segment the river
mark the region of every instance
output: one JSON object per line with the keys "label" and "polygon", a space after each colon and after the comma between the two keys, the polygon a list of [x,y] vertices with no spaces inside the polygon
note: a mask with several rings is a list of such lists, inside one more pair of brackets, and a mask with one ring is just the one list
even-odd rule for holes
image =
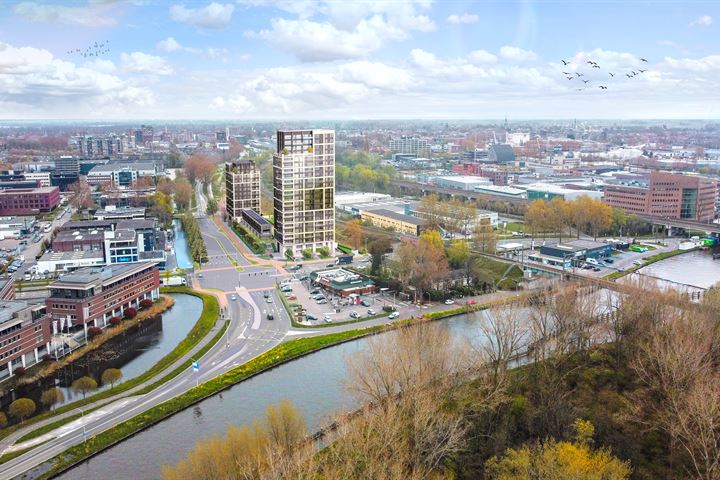
{"label": "river", "polygon": [[173,222],[173,226],[175,234],[174,247],[177,267],[183,269],[192,269],[193,264],[190,258],[186,236],[184,230],[182,229],[180,220],[175,219]]}
{"label": "river", "polygon": [[[658,280],[658,285],[684,290],[706,289],[720,282],[720,260],[713,260],[710,253],[702,251],[694,251],[665,259],[642,268],[636,272],[664,280]],[[686,288],[679,284],[687,285]]]}
{"label": "river", "polygon": [[[310,431],[327,424],[333,414],[354,409],[356,404],[343,386],[348,374],[345,360],[365,347],[367,339],[359,339],[325,349],[280,366],[238,384],[187,409],[84,462],[60,476],[61,479],[74,480],[108,478],[109,472],[122,472],[123,477],[139,479],[158,479],[163,464],[174,464],[189,452],[197,441],[215,434],[223,434],[230,424],[241,425],[263,416],[268,404],[276,404],[283,399],[290,399],[303,413]],[[439,328],[448,328],[455,338],[478,338],[477,319],[481,313],[456,317],[434,324]]]}
{"label": "river", "polygon": [[[110,340],[99,349],[88,354],[71,365],[59,370],[55,376],[39,385],[19,388],[2,399],[3,404],[10,403],[14,398],[25,397],[33,398],[38,406],[42,390],[54,384],[63,391],[64,401],[56,405],[56,407],[81,399],[83,395],[73,393],[70,386],[75,379],[88,374],[98,381],[103,371],[108,368],[119,368],[123,374],[122,382],[135,377],[144,372],[175,348],[191,329],[202,313],[202,300],[194,295],[172,294],[175,303],[171,309]],[[100,389],[109,388],[109,386],[100,386]]]}

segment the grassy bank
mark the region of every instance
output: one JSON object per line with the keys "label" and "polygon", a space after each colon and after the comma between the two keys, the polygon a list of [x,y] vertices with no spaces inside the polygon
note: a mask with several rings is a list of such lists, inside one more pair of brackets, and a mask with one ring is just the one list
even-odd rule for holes
{"label": "grassy bank", "polygon": [[266,370],[312,352],[383,330],[385,327],[379,326],[336,333],[315,337],[297,339],[286,342],[257,357],[243,365],[239,366],[180,395],[118,425],[106,431],[91,437],[83,444],[72,447],[52,460],[53,466],[38,478],[42,479],[51,478],[79,462],[168,417],[202,400]]}
{"label": "grassy bank", "polygon": [[669,258],[697,250],[695,249],[688,250],[676,250],[668,252],[664,252],[641,259],[645,262],[641,265],[634,265],[631,267],[622,271],[616,271],[603,277],[604,279],[613,281],[627,275],[653,263]]}
{"label": "grassy bank", "polygon": [[[98,401],[111,397],[129,390],[151,378],[171,365],[195,346],[212,328],[219,315],[219,308],[217,300],[214,296],[196,292],[186,287],[163,287],[160,292],[167,293],[189,294],[201,298],[203,302],[203,311],[200,317],[188,334],[173,350],[144,373],[118,385],[114,389],[105,390],[96,394],[58,408],[54,411],[40,414],[25,421],[24,427]],[[4,428],[0,433],[0,439],[19,429],[20,425]],[[23,438],[27,437],[34,438],[51,430],[35,433],[38,430],[45,430],[46,426],[27,434]],[[169,375],[153,384],[153,388],[173,377]],[[65,418],[56,422],[55,428],[71,420]]]}

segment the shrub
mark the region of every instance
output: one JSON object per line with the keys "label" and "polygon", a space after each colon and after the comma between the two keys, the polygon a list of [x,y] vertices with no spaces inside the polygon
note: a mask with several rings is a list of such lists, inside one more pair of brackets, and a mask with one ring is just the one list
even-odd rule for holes
{"label": "shrub", "polygon": [[48,363],[53,361],[55,360],[53,356],[49,354],[45,354],[42,359],[44,363],[45,362]]}
{"label": "shrub", "polygon": [[313,255],[312,251],[308,249],[304,249],[303,251],[302,249],[302,255],[305,260],[308,260],[312,258],[313,256]]}
{"label": "shrub", "polygon": [[382,308],[383,311],[386,312],[391,312],[395,311],[395,307],[394,307],[391,305],[384,305]]}
{"label": "shrub", "polygon": [[26,368],[22,366],[17,366],[13,371],[13,373],[17,376],[21,376],[26,374]]}
{"label": "shrub", "polygon": [[114,316],[109,319],[109,323],[113,326],[119,326],[122,321],[122,319],[120,317]]}
{"label": "shrub", "polygon": [[7,426],[8,422],[7,417],[4,412],[0,412],[0,428],[4,428]]}
{"label": "shrub", "polygon": [[124,318],[127,319],[131,319],[135,317],[137,313],[137,311],[134,307],[130,307],[124,310]]}
{"label": "shrub", "polygon": [[9,412],[10,416],[20,420],[22,424],[22,422],[36,411],[36,405],[34,401],[30,399],[26,398],[21,398],[12,402],[9,407]]}
{"label": "shrub", "polygon": [[140,308],[145,309],[150,307],[153,305],[153,301],[150,299],[142,299],[139,304]]}
{"label": "shrub", "polygon": [[328,248],[326,247],[321,247],[317,249],[317,251],[321,258],[327,258],[330,256],[330,252]]}
{"label": "shrub", "polygon": [[518,289],[518,282],[510,278],[503,278],[497,285],[498,289],[505,290],[514,290]]}
{"label": "shrub", "polygon": [[88,328],[87,333],[90,338],[94,338],[102,334],[102,329],[99,327],[93,326]]}

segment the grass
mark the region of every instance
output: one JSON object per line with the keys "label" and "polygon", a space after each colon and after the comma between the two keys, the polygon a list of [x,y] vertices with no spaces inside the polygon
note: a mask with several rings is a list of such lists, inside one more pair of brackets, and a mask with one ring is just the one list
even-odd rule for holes
{"label": "grass", "polygon": [[135,433],[204,399],[268,369],[315,351],[360,337],[382,331],[385,327],[378,326],[341,332],[315,337],[295,339],[281,344],[251,360],[174,398],[152,408],[110,429],[88,438],[84,444],[73,446],[65,452],[55,457],[52,467],[41,475],[39,479],[51,478],[68,468],[93,454],[109,447]]}
{"label": "grass", "polygon": [[[126,381],[112,389],[106,390],[78,401],[62,406],[51,412],[45,412],[25,421],[23,427],[98,401],[102,400],[126,391],[144,382],[169,366],[185,354],[201,340],[211,329],[219,315],[219,308],[217,300],[214,296],[194,291],[186,287],[162,287],[161,293],[178,293],[192,295],[203,299],[203,311],[200,317],[188,334],[171,352],[142,374]],[[1,439],[18,429],[20,425],[4,428],[0,433]],[[152,384],[153,388],[176,376],[171,374]],[[64,422],[70,421],[66,418]]]}
{"label": "grass", "polygon": [[14,459],[43,444],[47,442],[47,441],[34,446],[1,455],[0,456],[0,464],[3,464]]}
{"label": "grass", "polygon": [[[34,430],[21,437],[17,439],[16,443],[22,443],[26,441],[31,440],[38,437],[50,432],[51,431],[75,420],[81,417],[81,414],[75,414],[75,415],[61,419]],[[82,413],[88,413],[91,411],[89,410]]]}
{"label": "grass", "polygon": [[641,265],[635,265],[623,271],[615,271],[603,277],[603,279],[610,280],[615,280],[638,270],[646,266],[656,262],[695,250],[694,248],[689,250],[676,250],[668,252],[663,252],[641,259],[645,262]]}
{"label": "grass", "polygon": [[478,263],[481,269],[486,271],[491,274],[496,283],[503,278],[510,265],[514,265],[513,266],[505,277],[517,281],[521,280],[523,276],[522,270],[516,265],[509,263],[482,256],[479,256],[473,261]]}

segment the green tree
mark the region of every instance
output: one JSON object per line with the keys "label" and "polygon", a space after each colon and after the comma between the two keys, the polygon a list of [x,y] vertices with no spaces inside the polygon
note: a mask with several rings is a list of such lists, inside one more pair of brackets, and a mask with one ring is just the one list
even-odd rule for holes
{"label": "green tree", "polygon": [[328,258],[330,255],[330,250],[326,247],[321,247],[317,249],[317,251],[321,258]]}
{"label": "green tree", "polygon": [[42,392],[41,396],[40,401],[46,408],[54,408],[54,405],[61,403],[65,400],[63,391],[57,387],[53,387]]}
{"label": "green tree", "polygon": [[287,248],[285,251],[285,257],[289,260],[294,260],[294,254],[292,249],[291,248]]}
{"label": "green tree", "polygon": [[0,412],[0,429],[7,427],[8,421],[6,414],[4,412]]}
{"label": "green tree", "polygon": [[384,254],[392,252],[392,247],[389,239],[385,237],[380,237],[369,244],[368,249],[371,256],[371,273],[376,274],[379,272],[382,265]]}
{"label": "green tree", "polygon": [[111,389],[114,388],[114,383],[118,382],[123,376],[122,371],[116,368],[109,368],[104,370],[101,376],[101,380],[103,385],[110,383],[111,385]]}
{"label": "green tree", "polygon": [[207,202],[206,213],[210,216],[214,215],[218,210],[218,205],[217,201],[213,198],[209,198]]}
{"label": "green tree", "polygon": [[23,423],[24,419],[32,415],[36,410],[36,405],[34,401],[28,398],[21,398],[14,401],[10,404],[8,412],[14,418],[19,419]]}
{"label": "green tree", "polygon": [[464,266],[469,256],[469,250],[467,242],[464,240],[453,240],[447,250],[447,256],[450,263],[456,268]]}
{"label": "green tree", "polygon": [[83,376],[74,381],[71,385],[71,388],[73,392],[82,394],[84,399],[87,393],[93,390],[97,389],[98,386],[96,381],[92,378],[88,376]]}
{"label": "green tree", "polygon": [[313,257],[313,253],[312,251],[308,249],[304,249],[303,251],[302,249],[302,255],[305,260],[308,260],[312,258]]}

